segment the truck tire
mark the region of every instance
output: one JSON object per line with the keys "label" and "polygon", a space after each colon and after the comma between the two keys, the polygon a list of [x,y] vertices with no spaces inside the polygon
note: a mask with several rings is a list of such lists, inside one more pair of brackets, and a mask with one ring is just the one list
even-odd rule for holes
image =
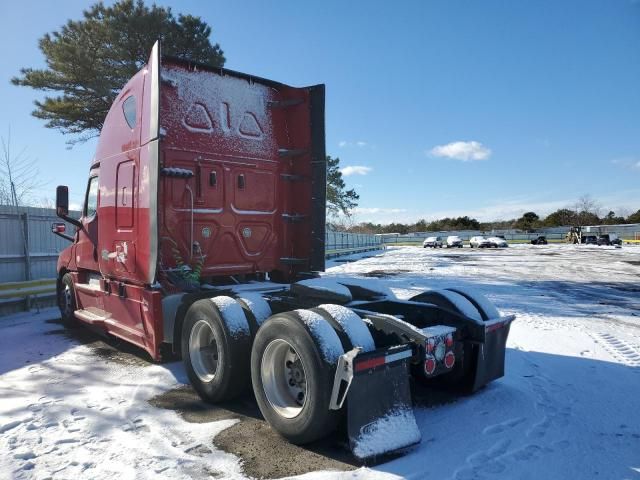
{"label": "truck tire", "polygon": [[61,318],[64,324],[72,324],[75,320],[74,313],[76,309],[75,290],[73,284],[72,274],[66,272],[61,279],[58,290],[58,305],[61,312]]}
{"label": "truck tire", "polygon": [[241,307],[248,322],[252,338],[254,338],[259,328],[272,314],[271,308],[269,304],[259,293],[249,292],[243,293],[236,300]]}
{"label": "truck tire", "polygon": [[338,335],[326,320],[318,314],[308,310],[297,310],[274,315],[260,327],[253,343],[251,358],[251,375],[254,393],[261,412],[272,427],[293,444],[305,444],[321,438],[334,431],[338,423],[340,412],[328,409],[337,360],[343,352]]}
{"label": "truck tire", "polygon": [[249,360],[251,341],[249,326],[240,305],[229,297],[215,297],[211,299],[204,299],[194,302],[186,312],[181,335],[181,349],[184,366],[191,384],[202,399],[212,403],[229,400],[239,395],[249,384]]}

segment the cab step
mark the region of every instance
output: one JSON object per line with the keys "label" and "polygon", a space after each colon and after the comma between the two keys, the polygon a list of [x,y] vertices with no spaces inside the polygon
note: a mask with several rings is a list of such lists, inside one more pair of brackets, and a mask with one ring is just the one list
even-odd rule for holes
{"label": "cab step", "polygon": [[110,319],[111,315],[106,311],[95,308],[88,309],[79,309],[74,312],[75,316],[79,319],[93,325],[103,324],[106,320]]}

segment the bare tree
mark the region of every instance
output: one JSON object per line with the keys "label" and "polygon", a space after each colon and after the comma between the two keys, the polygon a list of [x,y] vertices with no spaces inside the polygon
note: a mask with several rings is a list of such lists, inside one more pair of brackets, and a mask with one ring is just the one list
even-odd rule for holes
{"label": "bare tree", "polygon": [[585,194],[578,199],[575,205],[575,209],[578,214],[583,213],[590,213],[595,215],[600,216],[602,208],[590,194]]}
{"label": "bare tree", "polygon": [[40,178],[36,160],[26,156],[26,146],[19,150],[17,154],[13,154],[11,142],[11,131],[9,127],[7,137],[0,137],[0,141],[2,146],[2,151],[0,157],[0,204],[11,205],[16,206],[27,205],[33,202],[33,195],[46,184]]}
{"label": "bare tree", "polygon": [[600,216],[602,212],[602,207],[592,198],[590,194],[585,194],[578,199],[574,207],[576,214],[577,223],[582,226],[592,224],[600,224]]}

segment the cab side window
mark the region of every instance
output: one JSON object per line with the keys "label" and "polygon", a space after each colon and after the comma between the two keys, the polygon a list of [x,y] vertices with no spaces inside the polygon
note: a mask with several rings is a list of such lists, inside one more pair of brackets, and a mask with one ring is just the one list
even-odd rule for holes
{"label": "cab side window", "polygon": [[99,177],[95,176],[90,178],[88,186],[87,191],[85,202],[84,217],[91,217],[95,215],[97,211],[98,193],[98,178]]}
{"label": "cab side window", "polygon": [[128,125],[131,129],[135,128],[136,124],[136,100],[134,95],[130,96],[124,101],[122,106],[125,119]]}

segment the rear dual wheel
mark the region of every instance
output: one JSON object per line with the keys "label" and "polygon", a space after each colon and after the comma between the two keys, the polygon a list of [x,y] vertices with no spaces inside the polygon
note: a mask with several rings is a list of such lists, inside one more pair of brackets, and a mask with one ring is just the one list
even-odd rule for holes
{"label": "rear dual wheel", "polygon": [[304,444],[318,439],[328,434],[336,428],[339,418],[338,412],[329,409],[331,390],[337,357],[343,353],[338,337],[325,320],[317,314],[313,317],[314,324],[325,324],[321,329],[332,346],[329,350],[335,354],[328,357],[326,348],[321,348],[321,337],[301,317],[299,312],[287,312],[272,316],[258,331],[253,344],[251,358],[251,373],[253,388],[258,405],[263,415],[272,427],[294,444]]}
{"label": "rear dual wheel", "polygon": [[[248,324],[246,330],[229,321],[212,299],[205,299],[194,302],[189,308],[184,319],[181,340],[181,348],[184,366],[191,384],[203,400],[214,403],[232,399],[244,391],[249,386],[249,360],[251,341]],[[241,305],[235,304],[238,312],[242,313]]]}
{"label": "rear dual wheel", "polygon": [[340,411],[329,408],[337,361],[340,355],[357,345],[366,352],[375,349],[373,338],[363,321],[353,312],[343,306],[329,304],[310,310],[300,310],[274,315],[259,329],[252,348],[251,369],[253,388],[258,405],[263,415],[272,427],[291,442],[297,444],[304,444],[323,437],[335,429],[340,418]]}

